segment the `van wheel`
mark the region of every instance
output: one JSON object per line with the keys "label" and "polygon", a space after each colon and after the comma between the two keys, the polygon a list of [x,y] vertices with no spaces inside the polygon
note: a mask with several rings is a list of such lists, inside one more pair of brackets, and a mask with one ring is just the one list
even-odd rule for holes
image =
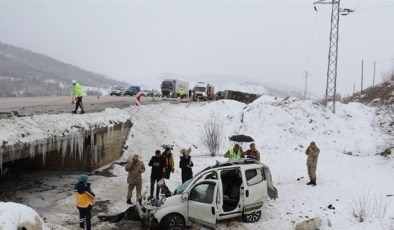
{"label": "van wheel", "polygon": [[185,229],[185,221],[183,217],[181,215],[177,214],[171,214],[167,216],[166,216],[162,222],[161,226],[163,229],[170,230],[181,230]]}
{"label": "van wheel", "polygon": [[249,214],[244,214],[243,213],[242,218],[245,223],[254,223],[258,221],[261,217],[261,211],[256,211],[258,212],[254,212]]}

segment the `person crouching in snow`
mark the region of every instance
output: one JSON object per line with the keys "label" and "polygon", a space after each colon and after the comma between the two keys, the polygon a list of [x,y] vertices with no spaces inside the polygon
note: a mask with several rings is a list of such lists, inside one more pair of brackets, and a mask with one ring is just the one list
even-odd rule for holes
{"label": "person crouching in snow", "polygon": [[145,172],[145,167],[138,154],[134,154],[128,161],[125,167],[125,169],[128,173],[127,181],[128,185],[127,201],[125,201],[129,204],[131,204],[131,200],[133,191],[136,186],[137,200],[138,201],[140,201],[141,197],[142,183],[142,179],[141,174]]}
{"label": "person crouching in snow", "polygon": [[76,205],[79,211],[80,217],[80,227],[89,230],[91,229],[91,211],[93,203],[94,198],[95,200],[95,195],[92,191],[90,187],[90,183],[87,183],[88,179],[88,176],[82,173],[79,177],[78,182],[75,186],[75,192],[74,190],[76,201]]}
{"label": "person crouching in snow", "polygon": [[314,141],[312,141],[306,151],[307,159],[307,165],[308,173],[310,181],[307,184],[307,185],[311,185],[316,186],[316,170],[318,158],[320,151],[318,147],[316,145]]}
{"label": "person crouching in snow", "polygon": [[180,160],[179,167],[181,168],[182,178],[182,184],[186,181],[193,178],[193,176],[192,167],[194,166],[192,161],[191,160],[190,151],[191,153],[191,148],[187,149],[181,149],[181,151],[180,151],[182,155],[180,158]]}

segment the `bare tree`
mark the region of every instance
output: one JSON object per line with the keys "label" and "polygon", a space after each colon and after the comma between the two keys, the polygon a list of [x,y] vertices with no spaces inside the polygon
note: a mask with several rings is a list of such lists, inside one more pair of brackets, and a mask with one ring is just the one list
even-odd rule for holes
{"label": "bare tree", "polygon": [[211,157],[212,156],[216,156],[221,146],[222,142],[222,136],[223,126],[217,117],[213,117],[206,121],[203,128],[202,139],[204,145],[209,149]]}

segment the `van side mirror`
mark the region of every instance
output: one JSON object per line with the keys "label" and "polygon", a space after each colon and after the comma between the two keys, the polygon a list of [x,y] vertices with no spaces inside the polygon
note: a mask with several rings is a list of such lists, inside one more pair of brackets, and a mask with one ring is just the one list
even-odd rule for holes
{"label": "van side mirror", "polygon": [[183,200],[188,200],[188,193],[182,193],[181,198]]}

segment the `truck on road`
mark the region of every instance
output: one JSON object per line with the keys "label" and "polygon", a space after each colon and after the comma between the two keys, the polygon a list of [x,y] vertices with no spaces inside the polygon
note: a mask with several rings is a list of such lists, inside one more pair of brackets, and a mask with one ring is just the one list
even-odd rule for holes
{"label": "truck on road", "polygon": [[216,98],[216,96],[214,92],[214,86],[203,82],[197,82],[197,83],[194,88],[195,95],[195,99],[207,101],[205,100],[215,100]]}
{"label": "truck on road", "polygon": [[186,93],[189,91],[189,84],[188,82],[175,79],[166,79],[162,81],[161,87],[162,97],[177,98],[179,95],[179,89],[182,88],[183,88]]}

